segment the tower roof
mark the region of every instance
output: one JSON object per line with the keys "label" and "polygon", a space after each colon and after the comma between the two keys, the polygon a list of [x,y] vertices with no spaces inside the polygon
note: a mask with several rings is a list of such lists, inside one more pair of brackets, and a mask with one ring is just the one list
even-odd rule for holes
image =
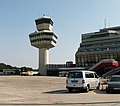
{"label": "tower roof", "polygon": [[44,16],[35,20],[36,24],[37,25],[43,23],[48,23],[52,25],[53,27],[53,19],[52,21],[51,17],[47,16]]}
{"label": "tower roof", "polygon": [[40,17],[42,18],[38,18],[35,20],[46,19],[51,19],[51,17],[44,15],[46,16]]}

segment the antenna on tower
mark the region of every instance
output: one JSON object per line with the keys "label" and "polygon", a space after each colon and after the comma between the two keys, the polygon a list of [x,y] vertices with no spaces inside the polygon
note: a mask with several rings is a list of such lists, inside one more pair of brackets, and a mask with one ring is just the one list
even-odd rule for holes
{"label": "antenna on tower", "polygon": [[104,28],[106,28],[106,19],[104,19]]}
{"label": "antenna on tower", "polygon": [[109,23],[109,28],[110,26],[110,21]]}

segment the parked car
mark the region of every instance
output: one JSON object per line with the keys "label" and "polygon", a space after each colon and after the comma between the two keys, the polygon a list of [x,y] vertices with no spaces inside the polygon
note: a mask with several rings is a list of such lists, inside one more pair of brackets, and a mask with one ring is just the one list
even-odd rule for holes
{"label": "parked car", "polygon": [[107,84],[106,91],[107,93],[111,93],[113,91],[120,90],[120,75],[115,75],[111,77]]}
{"label": "parked car", "polygon": [[98,77],[96,73],[92,71],[82,70],[76,70],[68,72],[67,78],[66,81],[66,88],[67,88],[69,92],[71,92],[75,89],[76,91],[76,89],[83,90],[87,92],[91,89],[97,89],[95,88],[99,89],[100,83],[99,77]]}

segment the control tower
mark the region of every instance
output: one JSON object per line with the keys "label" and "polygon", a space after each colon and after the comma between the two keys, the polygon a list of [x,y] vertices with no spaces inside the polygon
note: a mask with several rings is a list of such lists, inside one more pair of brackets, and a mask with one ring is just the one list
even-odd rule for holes
{"label": "control tower", "polygon": [[46,16],[42,16],[44,17],[35,20],[37,31],[36,31],[33,33],[29,34],[30,41],[32,46],[33,46],[39,49],[39,73],[42,75],[47,75],[46,65],[49,64],[49,49],[54,47],[56,46],[57,38],[56,34],[52,31],[53,24],[53,20],[50,17]]}

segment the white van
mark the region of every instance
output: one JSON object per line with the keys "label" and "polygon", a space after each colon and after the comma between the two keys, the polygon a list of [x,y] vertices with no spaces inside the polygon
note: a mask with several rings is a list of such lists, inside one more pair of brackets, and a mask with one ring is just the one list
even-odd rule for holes
{"label": "white van", "polygon": [[91,89],[97,89],[95,88],[99,89],[100,83],[99,77],[98,77],[96,73],[92,71],[82,70],[76,70],[68,72],[67,78],[66,81],[66,88],[67,88],[69,92],[71,92],[75,89],[84,90],[87,92]]}

